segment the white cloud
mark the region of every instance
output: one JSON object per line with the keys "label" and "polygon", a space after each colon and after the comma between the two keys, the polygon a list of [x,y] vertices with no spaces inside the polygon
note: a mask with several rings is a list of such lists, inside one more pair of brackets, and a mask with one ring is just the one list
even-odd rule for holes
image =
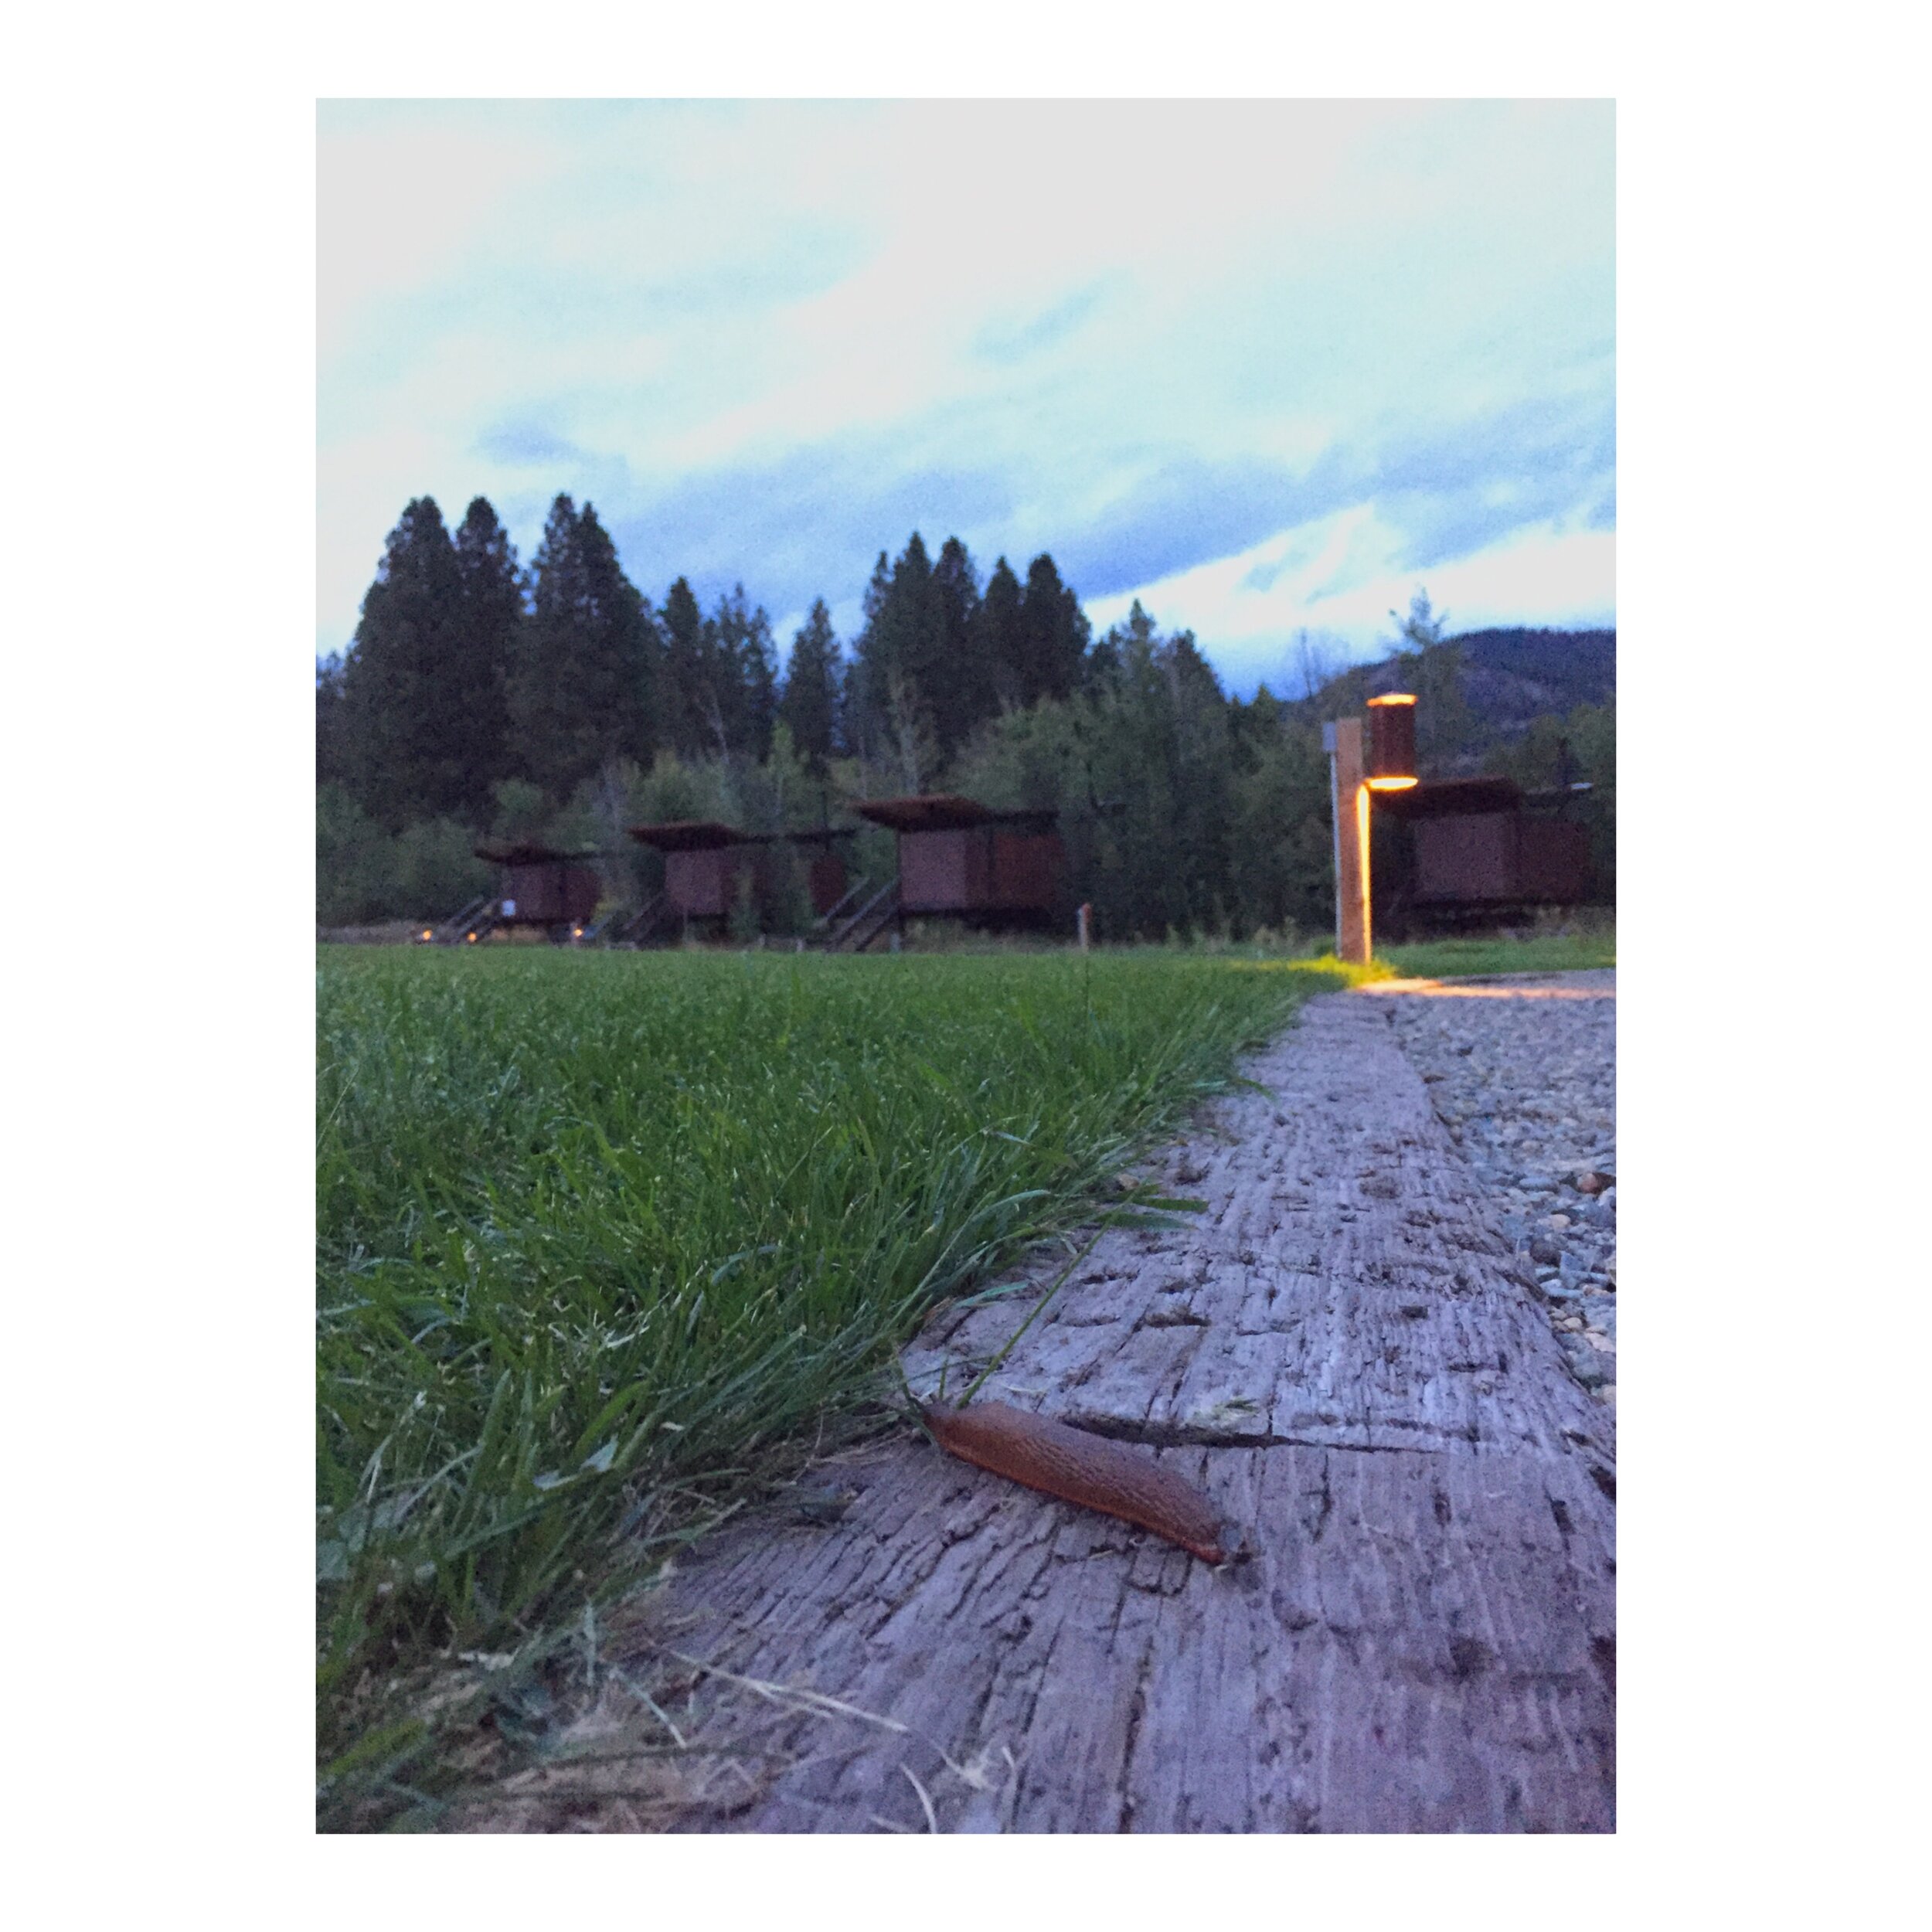
{"label": "white cloud", "polygon": [[[1077,552],[1116,505],[1175,470],[1293,473],[1543,399],[1609,398],[1613,315],[1608,104],[1011,102],[326,103],[321,114],[321,645],[345,638],[384,534],[410,495],[434,492],[451,517],[478,492],[491,495],[526,556],[554,492],[593,495],[614,527],[648,512],[657,530],[685,480],[716,516],[723,478],[867,449],[883,527],[855,531],[836,502],[804,505],[791,555],[818,557],[818,580],[760,583],[757,554],[736,566],[753,596],[784,608],[854,597],[879,547],[958,532],[982,555]],[[1210,652],[1267,633],[1282,594],[1235,589],[1268,546],[1164,579],[1236,628],[1196,624]],[[1325,505],[1294,543],[1355,546],[1321,566],[1379,583],[1402,550],[1400,506],[1337,525]],[[1524,597],[1542,596],[1527,540],[1495,547],[1526,570]],[[1449,475],[1400,485],[1454,498],[1463,485]],[[1132,575],[1131,558],[1109,555],[1104,581]],[[1468,487],[1507,494],[1511,479],[1485,474]],[[692,550],[715,551],[716,525],[692,533]]]}
{"label": "white cloud", "polygon": [[1271,538],[1249,550],[1088,604],[1097,631],[1124,619],[1136,598],[1165,631],[1186,628],[1213,643],[1215,663],[1238,689],[1279,674],[1298,629],[1325,631],[1345,640],[1359,656],[1372,656],[1395,631],[1390,613],[1406,613],[1413,592],[1423,587],[1452,632],[1497,626],[1593,627],[1614,624],[1614,533],[1539,526],[1475,553],[1420,571],[1400,566],[1404,539],[1364,505]]}

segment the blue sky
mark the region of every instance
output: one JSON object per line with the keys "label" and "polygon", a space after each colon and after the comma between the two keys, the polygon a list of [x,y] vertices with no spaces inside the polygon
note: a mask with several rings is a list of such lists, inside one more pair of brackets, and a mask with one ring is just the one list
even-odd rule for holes
{"label": "blue sky", "polygon": [[1139,597],[1165,628],[1189,626],[1232,689],[1282,688],[1296,631],[1324,630],[1365,655],[1422,586],[1453,626],[1614,623],[1614,111],[1608,103],[324,102],[319,111],[318,653],[346,645],[388,530],[410,496],[433,494],[453,522],[475,494],[492,501],[528,562],[556,492],[594,502],[633,580],[655,600],[682,573],[706,601],[737,580],[772,614],[782,650],[815,596],[848,639],[877,553],[957,534],[982,570],[1049,550],[1100,629]]}

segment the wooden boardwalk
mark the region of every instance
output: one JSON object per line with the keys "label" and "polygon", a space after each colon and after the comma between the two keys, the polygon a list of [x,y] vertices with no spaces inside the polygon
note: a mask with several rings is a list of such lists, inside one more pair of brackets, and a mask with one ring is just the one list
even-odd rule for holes
{"label": "wooden boardwalk", "polygon": [[[1345,994],[1321,998],[1247,1070],[1269,1090],[1226,1100],[1168,1162],[1167,1182],[1210,1203],[1182,1232],[1110,1232],[983,1393],[1148,1446],[1249,1528],[1257,1554],[1217,1572],[1148,1535],[954,1461],[910,1431],[816,1467],[804,1480],[851,1494],[829,1523],[778,1506],[730,1525],[611,1636],[617,1684],[650,1688],[685,1745],[644,1811],[608,1811],[601,1822],[744,1831],[1594,1831],[1614,1829],[1614,1418],[1579,1388],[1377,1001]],[[942,1353],[986,1359],[1032,1305],[1026,1294],[937,1322],[906,1359],[923,1391]],[[606,1731],[640,1721],[614,1690],[604,1708]]]}

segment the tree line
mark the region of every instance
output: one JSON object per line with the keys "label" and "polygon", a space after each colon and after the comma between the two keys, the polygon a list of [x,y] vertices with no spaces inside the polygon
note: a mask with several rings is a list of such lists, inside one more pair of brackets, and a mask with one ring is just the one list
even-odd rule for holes
{"label": "tree line", "polygon": [[[412,499],[389,535],[350,648],[318,665],[318,920],[326,925],[439,916],[488,886],[493,874],[471,852],[479,836],[534,836],[598,849],[612,899],[641,897],[654,860],[623,837],[627,823],[702,815],[766,832],[847,822],[845,801],[945,787],[999,807],[1056,809],[1075,886],[1108,938],[1158,937],[1170,932],[1320,934],[1332,917],[1329,805],[1320,723],[1359,705],[1362,672],[1341,672],[1318,640],[1301,640],[1298,696],[1230,699],[1187,631],[1164,635],[1140,605],[1099,638],[1047,553],[1018,573],[1002,556],[985,577],[956,536],[932,554],[916,531],[896,558],[880,552],[849,647],[818,599],[780,660],[769,617],[738,585],[706,610],[683,576],[655,603],[630,580],[593,505],[558,495],[527,570],[487,499],[475,498],[452,533],[433,498]],[[1481,736],[1461,700],[1454,646],[1421,597],[1393,641],[1396,675],[1428,696],[1420,711],[1426,753],[1450,757]],[[892,862],[889,835],[867,828],[856,845],[862,868],[883,877]]]}

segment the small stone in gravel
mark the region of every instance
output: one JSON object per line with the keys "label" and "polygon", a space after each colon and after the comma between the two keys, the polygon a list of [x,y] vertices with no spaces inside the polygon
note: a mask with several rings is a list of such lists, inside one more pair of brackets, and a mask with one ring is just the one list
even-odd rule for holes
{"label": "small stone in gravel", "polygon": [[1532,1238],[1529,1244],[1529,1253],[1532,1261],[1548,1266],[1556,1266],[1561,1262],[1562,1252],[1557,1243],[1546,1235],[1539,1235]]}
{"label": "small stone in gravel", "polygon": [[1566,1352],[1573,1373],[1586,1388],[1592,1389],[1602,1386],[1609,1378],[1605,1368],[1594,1351],[1584,1344],[1573,1341]]}

